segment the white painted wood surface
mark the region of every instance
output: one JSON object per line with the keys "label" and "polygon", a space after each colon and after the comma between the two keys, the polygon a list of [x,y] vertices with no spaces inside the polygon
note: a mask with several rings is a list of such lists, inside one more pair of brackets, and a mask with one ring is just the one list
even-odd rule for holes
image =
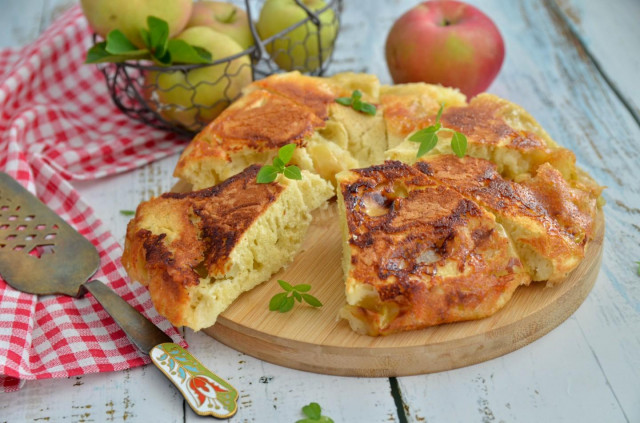
{"label": "white painted wood surface", "polygon": [[[325,376],[296,371],[266,363],[230,349],[200,333],[185,332],[192,352],[214,371],[227,378],[241,391],[240,409],[232,422],[293,422],[303,417],[299,409],[313,400],[321,404],[325,413],[337,422],[631,422],[640,422],[640,279],[635,262],[640,259],[640,154],[639,89],[640,3],[636,0],[620,0],[613,2],[571,0],[541,1],[472,0],[498,24],[507,44],[507,56],[504,67],[490,91],[521,104],[535,116],[556,140],[575,151],[580,165],[589,170],[605,186],[607,229],[601,274],[586,302],[569,320],[543,338],[522,349],[486,363],[437,374],[390,379],[365,379]],[[30,382],[18,393],[0,394],[0,422],[44,421],[59,422],[146,421],[169,422],[199,421],[171,386],[152,366],[123,372]],[[385,84],[391,82],[382,52],[387,31],[394,20],[418,1],[408,0],[359,2],[355,0],[344,0],[343,26],[331,71],[349,70],[375,72]],[[73,183],[118,239],[123,240],[127,221],[118,211],[133,208],[141,201],[169,189],[175,182],[170,175],[177,157],[171,157],[134,171],[95,182]],[[0,0],[0,47],[20,46],[34,39],[61,10],[75,2],[68,0]],[[397,407],[391,389],[399,394]]]}

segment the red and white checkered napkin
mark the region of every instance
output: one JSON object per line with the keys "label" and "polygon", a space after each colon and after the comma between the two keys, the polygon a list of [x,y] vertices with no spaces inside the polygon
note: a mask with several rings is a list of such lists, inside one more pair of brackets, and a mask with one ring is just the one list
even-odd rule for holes
{"label": "red and white checkered napkin", "polygon": [[[119,259],[122,252],[117,242],[66,180],[73,179],[93,179],[132,169],[180,150],[185,144],[174,135],[149,128],[126,117],[111,103],[103,77],[95,65],[83,65],[85,54],[91,43],[91,33],[79,7],[74,7],[57,20],[36,42],[23,48],[0,51],[0,168],[14,177],[98,247],[101,258],[101,269],[94,277],[106,283],[178,342],[183,342],[177,330],[155,312],[145,287],[129,285]],[[16,391],[25,380],[79,375],[87,373],[118,370],[145,364],[149,359],[137,351],[122,331],[90,295],[82,299],[59,296],[38,297],[16,291],[0,280],[0,391]]]}

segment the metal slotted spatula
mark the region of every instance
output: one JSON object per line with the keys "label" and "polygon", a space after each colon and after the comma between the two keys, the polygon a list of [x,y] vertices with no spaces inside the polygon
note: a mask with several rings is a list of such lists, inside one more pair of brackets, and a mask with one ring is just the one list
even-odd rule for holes
{"label": "metal slotted spatula", "polygon": [[238,392],[230,384],[207,369],[187,351],[172,342],[170,338],[103,283],[96,280],[87,281],[99,268],[100,260],[97,250],[91,243],[7,174],[0,172],[0,274],[7,283],[17,290],[38,295],[58,294],[79,297],[89,291],[140,350],[150,356],[153,362],[175,385],[195,412],[200,415],[211,415],[218,418],[228,418],[235,414],[237,408]]}

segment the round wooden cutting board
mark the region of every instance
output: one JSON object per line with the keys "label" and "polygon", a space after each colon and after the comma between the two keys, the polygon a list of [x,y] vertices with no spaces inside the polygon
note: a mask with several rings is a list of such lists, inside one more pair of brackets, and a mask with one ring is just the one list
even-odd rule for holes
{"label": "round wooden cutting board", "polygon": [[[316,212],[301,252],[286,269],[276,274],[271,280],[244,294],[228,309],[218,317],[217,324],[203,331],[221,342],[237,350],[266,361],[287,367],[319,373],[349,376],[401,376],[443,371],[482,362],[518,349],[543,336],[570,316],[583,302],[594,285],[600,267],[604,229],[604,219],[602,211],[598,215],[594,240],[589,243],[584,259],[562,284],[547,289],[541,282],[518,288],[510,302],[495,315],[481,320],[447,324],[421,330],[378,337],[359,335],[352,331],[346,321],[337,319],[338,311],[346,303],[343,282],[341,233],[334,203],[326,210]],[[267,307],[271,297],[282,290],[277,283],[277,279],[283,279],[293,284],[306,283],[312,286],[311,293],[322,301],[324,306],[318,309],[296,303],[293,310],[287,313],[270,312]]]}

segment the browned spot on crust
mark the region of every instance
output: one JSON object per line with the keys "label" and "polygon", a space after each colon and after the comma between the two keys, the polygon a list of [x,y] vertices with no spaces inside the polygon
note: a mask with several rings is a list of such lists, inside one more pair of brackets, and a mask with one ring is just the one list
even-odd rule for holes
{"label": "browned spot on crust", "polygon": [[321,89],[319,80],[301,76],[296,76],[295,78],[278,75],[277,76],[264,79],[256,82],[255,85],[270,91],[281,95],[297,103],[305,106],[312,110],[317,117],[322,120],[327,120],[329,116],[329,105],[333,103],[337,94],[326,89]]}
{"label": "browned spot on crust", "polygon": [[263,90],[256,90],[243,97],[244,107],[228,108],[208,127],[204,131],[208,133],[212,140],[218,140],[221,149],[229,153],[249,149],[260,151],[275,149],[292,142],[303,146],[304,139],[312,134],[315,129],[324,125],[324,121],[316,116],[311,110],[292,101],[282,96],[276,95]]}
{"label": "browned spot on crust", "polygon": [[468,137],[469,142],[488,145],[505,144],[519,150],[543,150],[547,148],[546,142],[534,134],[522,131],[517,131],[509,125],[499,113],[500,104],[491,101],[487,98],[476,98],[467,107],[453,107],[445,109],[442,118],[443,126],[463,133]]}

